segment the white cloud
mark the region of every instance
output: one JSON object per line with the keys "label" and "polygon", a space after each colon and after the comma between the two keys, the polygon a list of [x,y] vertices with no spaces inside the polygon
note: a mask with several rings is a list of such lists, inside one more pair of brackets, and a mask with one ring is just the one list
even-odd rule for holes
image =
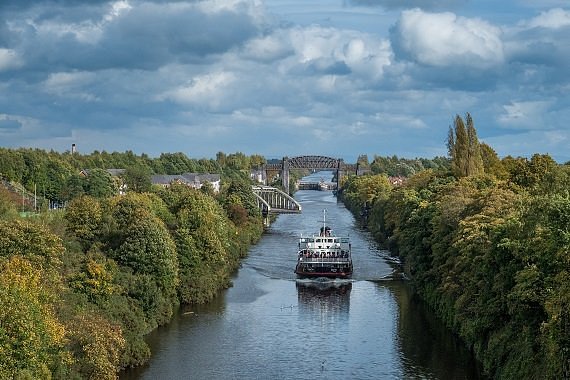
{"label": "white cloud", "polygon": [[48,93],[57,95],[63,97],[69,97],[83,100],[84,101],[99,101],[98,97],[84,90],[84,87],[89,85],[94,82],[96,78],[96,74],[91,72],[59,72],[57,73],[51,73],[43,84],[44,90]]}
{"label": "white cloud", "polygon": [[0,72],[3,71],[20,67],[24,64],[22,60],[15,50],[10,49],[0,48]]}
{"label": "white cloud", "polygon": [[501,64],[504,60],[503,44],[501,40],[501,33],[500,29],[481,19],[460,17],[451,12],[439,13],[428,13],[418,9],[411,9],[403,12],[393,31],[393,37],[397,45],[405,54],[422,64],[440,67],[453,66],[460,66],[476,68],[487,68]]}
{"label": "white cloud", "polygon": [[194,77],[191,81],[185,85],[179,87],[168,91],[160,96],[158,100],[163,100],[167,99],[178,103],[199,105],[215,108],[219,106],[224,97],[224,93],[232,83],[236,81],[236,76],[230,72],[215,72]]}
{"label": "white cloud", "polygon": [[247,58],[262,61],[272,61],[283,58],[293,52],[292,48],[289,42],[285,40],[286,36],[278,30],[272,34],[249,40],[245,45],[243,51],[243,55]]}
{"label": "white cloud", "polygon": [[[344,67],[354,74],[365,77],[370,80],[379,79],[383,74],[386,67],[392,64],[392,50],[389,42],[361,32],[341,30],[316,26],[311,26],[306,28],[291,28],[289,37],[296,54],[294,64],[313,65],[316,69],[324,72],[340,70]],[[347,74],[346,71],[339,74]]]}
{"label": "white cloud", "polygon": [[498,122],[505,127],[527,129],[550,129],[550,125],[545,125],[543,117],[547,112],[552,103],[551,101],[513,101],[509,104],[503,105],[504,113],[498,116]]}
{"label": "white cloud", "polygon": [[570,26],[570,11],[567,11],[561,8],[556,8],[543,12],[541,12],[540,15],[532,19],[527,22],[523,22],[523,25],[531,28],[535,27],[539,27],[553,29],[557,29]]}

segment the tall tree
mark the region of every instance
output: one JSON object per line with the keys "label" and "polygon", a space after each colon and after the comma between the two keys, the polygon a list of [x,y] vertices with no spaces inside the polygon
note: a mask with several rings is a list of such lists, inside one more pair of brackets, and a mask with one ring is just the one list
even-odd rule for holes
{"label": "tall tree", "polygon": [[454,128],[450,126],[448,136],[447,146],[451,160],[451,169],[453,174],[459,178],[483,173],[483,161],[481,155],[481,149],[471,115],[467,113],[466,118],[466,122],[457,114],[454,120]]}
{"label": "tall tree", "polygon": [[467,175],[473,175],[482,174],[484,171],[480,145],[471,115],[468,113],[466,114],[467,132],[468,145],[467,156],[468,157],[467,164]]}

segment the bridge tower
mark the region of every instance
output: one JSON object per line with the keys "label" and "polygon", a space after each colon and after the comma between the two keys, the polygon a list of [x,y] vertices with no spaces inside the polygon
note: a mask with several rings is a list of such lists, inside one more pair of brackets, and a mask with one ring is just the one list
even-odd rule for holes
{"label": "bridge tower", "polygon": [[343,174],[342,167],[343,161],[342,159],[338,159],[337,164],[336,176],[337,184],[337,190],[339,190],[341,185],[341,180],[344,173]]}
{"label": "bridge tower", "polygon": [[289,161],[288,157],[283,157],[281,174],[282,172],[282,183],[285,193],[290,194],[289,181]]}

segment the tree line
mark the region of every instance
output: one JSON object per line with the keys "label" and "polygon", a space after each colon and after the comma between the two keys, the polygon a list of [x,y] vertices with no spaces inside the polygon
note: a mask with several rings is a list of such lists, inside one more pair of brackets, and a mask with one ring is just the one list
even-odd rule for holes
{"label": "tree line", "polygon": [[[124,182],[131,188],[149,190],[150,186],[150,175],[155,174],[179,174],[187,172],[221,174],[223,179],[240,178],[251,169],[263,166],[265,159],[259,155],[248,156],[240,152],[228,154],[219,151],[214,159],[195,159],[187,157],[184,153],[164,153],[154,159],[145,154],[137,155],[131,151],[110,153],[97,151],[87,154],[75,154],[24,148],[16,149],[0,148],[0,179],[20,184],[32,194],[36,193],[39,198],[59,203],[67,202],[82,194],[97,196],[114,194],[118,189],[118,179]],[[127,169],[122,178],[113,178],[105,169]],[[80,174],[83,169],[92,170],[89,177]],[[47,203],[41,206],[47,207]]]}
{"label": "tree line", "polygon": [[498,157],[492,148],[478,140],[472,117],[468,113],[465,118],[457,116],[449,132],[448,143],[450,167],[423,170],[409,177],[402,186],[393,187],[385,174],[350,178],[344,185],[341,194],[343,200],[354,213],[365,218],[368,228],[379,242],[401,259],[405,270],[418,294],[449,327],[460,336],[482,364],[486,375],[499,379],[525,378],[570,379],[570,163],[558,164],[549,155],[536,154],[529,158]]}
{"label": "tree line", "polygon": [[[248,166],[256,159],[240,154],[219,154],[218,160],[191,160],[180,154],[164,155],[157,159],[125,153],[95,153],[84,156],[25,149],[0,149],[0,171],[11,180],[45,185],[50,196],[66,196],[67,207],[63,210],[40,213],[32,217],[22,218],[10,192],[0,185],[0,378],[29,379],[115,379],[121,369],[146,363],[151,353],[143,337],[158,326],[166,324],[181,305],[207,302],[231,283],[231,276],[252,243],[259,239],[263,230],[262,221],[250,184]],[[168,187],[129,187],[124,195],[99,190],[107,187],[94,184],[78,183],[75,192],[70,190],[77,171],[86,167],[95,168],[121,167],[128,169],[173,172],[219,170],[225,178],[220,194],[215,194],[205,187],[199,191],[179,184]],[[93,172],[87,178],[93,182]]]}

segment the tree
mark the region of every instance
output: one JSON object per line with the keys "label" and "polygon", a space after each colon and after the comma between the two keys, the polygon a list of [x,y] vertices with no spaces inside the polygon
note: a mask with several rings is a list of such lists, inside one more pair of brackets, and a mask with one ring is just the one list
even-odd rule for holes
{"label": "tree", "polygon": [[20,256],[14,256],[7,259],[0,260],[0,378],[6,379],[23,378],[36,378],[48,379],[57,368],[69,363],[69,358],[64,349],[64,327],[57,320],[52,306],[52,302],[56,295],[55,290],[45,284],[45,276],[39,268],[35,269],[30,261]]}
{"label": "tree", "polygon": [[363,155],[359,155],[357,159],[357,164],[359,164],[361,166],[365,166],[365,167],[369,166],[369,162],[368,157],[366,154],[361,154]]}
{"label": "tree", "polygon": [[67,222],[67,231],[73,234],[82,244],[84,249],[87,250],[95,240],[97,236],[101,233],[101,225],[103,218],[103,212],[100,203],[96,198],[89,196],[81,196],[71,201],[65,211],[65,218]]}
{"label": "tree", "polygon": [[127,189],[127,191],[142,192],[146,192],[150,191],[152,185],[151,180],[151,174],[149,170],[144,167],[140,166],[133,166],[126,169],[122,176]]}
{"label": "tree", "polygon": [[106,170],[102,169],[91,169],[87,177],[87,194],[99,198],[108,197],[113,195],[117,193],[116,185],[112,177]]}
{"label": "tree", "polygon": [[10,222],[4,221],[0,221],[0,257],[9,257],[17,255],[23,256],[27,258],[32,262],[40,265],[42,269],[57,268],[61,263],[64,251],[64,247],[60,238],[49,231],[45,226],[25,220],[15,220]]}
{"label": "tree", "polygon": [[10,219],[14,218],[18,215],[17,213],[16,204],[11,194],[8,190],[1,186],[0,187],[0,219]]}
{"label": "tree", "polygon": [[120,357],[122,352],[126,345],[120,326],[99,315],[94,311],[78,314],[70,323],[69,337],[73,346],[77,347],[79,359],[76,364],[78,372],[87,379],[114,380],[117,378],[117,373],[120,369]]}
{"label": "tree", "polygon": [[483,161],[481,155],[481,149],[471,115],[467,112],[466,119],[467,128],[461,116],[457,115],[454,121],[454,127],[449,127],[448,139],[447,143],[449,155],[452,161],[451,166],[452,172],[457,178],[480,174],[483,173]]}
{"label": "tree", "polygon": [[87,186],[86,180],[78,174],[75,173],[68,177],[62,189],[61,198],[66,201],[71,200],[85,194],[85,189]]}
{"label": "tree", "polygon": [[485,143],[481,143],[480,146],[482,160],[483,162],[484,172],[495,176],[501,179],[506,179],[508,176],[508,174],[497,154],[494,149]]}

